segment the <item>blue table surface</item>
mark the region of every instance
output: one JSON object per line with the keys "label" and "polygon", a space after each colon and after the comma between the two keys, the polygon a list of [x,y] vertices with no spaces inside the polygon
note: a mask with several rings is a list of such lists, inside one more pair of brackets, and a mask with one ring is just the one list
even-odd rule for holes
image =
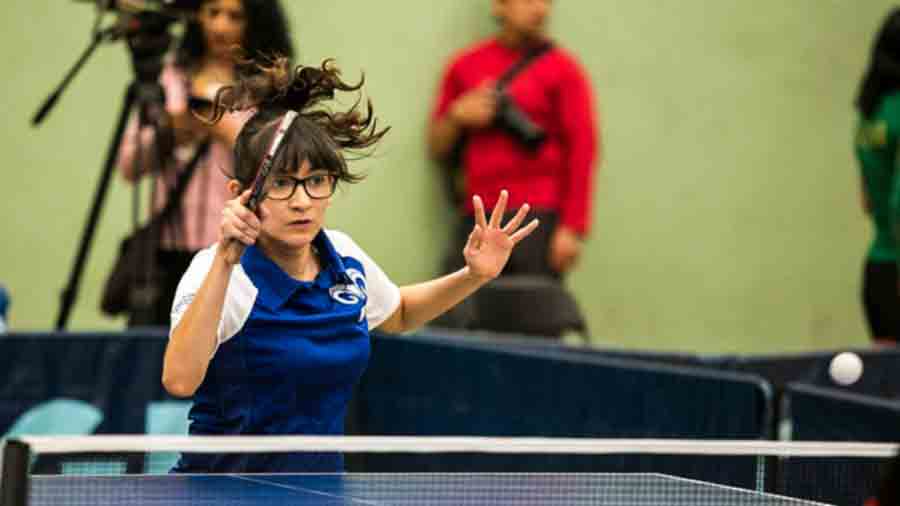
{"label": "blue table surface", "polygon": [[411,474],[272,475],[194,475],[32,476],[30,484],[30,505],[204,505],[262,506],[287,505],[537,505],[596,505],[627,506],[638,504],[642,506],[669,505],[810,505],[815,503],[656,474]]}

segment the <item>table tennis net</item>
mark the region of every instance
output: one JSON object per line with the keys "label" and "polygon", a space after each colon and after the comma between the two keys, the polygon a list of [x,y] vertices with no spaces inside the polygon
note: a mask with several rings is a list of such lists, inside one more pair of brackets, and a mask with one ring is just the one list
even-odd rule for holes
{"label": "table tennis net", "polygon": [[[401,504],[632,505],[747,505],[860,504],[877,493],[884,474],[897,453],[898,445],[869,443],[807,443],[761,441],[550,438],[251,436],[211,437],[133,436],[28,437],[4,442],[0,466],[0,506],[80,505],[245,504]],[[171,472],[182,454],[228,460],[230,473],[181,474]],[[265,467],[285,460],[312,464],[305,474],[281,474],[285,469]],[[333,469],[316,469],[315,461],[331,466],[336,460],[346,472],[334,474]]]}

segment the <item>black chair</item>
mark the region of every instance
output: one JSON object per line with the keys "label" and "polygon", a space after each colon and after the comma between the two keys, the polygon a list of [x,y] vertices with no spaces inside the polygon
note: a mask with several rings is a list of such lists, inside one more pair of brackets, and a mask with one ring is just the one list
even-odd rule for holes
{"label": "black chair", "polygon": [[586,340],[588,336],[587,323],[574,298],[559,280],[545,276],[523,275],[512,275],[501,277],[489,283],[469,299],[464,328],[475,330],[484,330],[501,333],[510,333],[528,336],[558,338],[569,332],[574,332]]}

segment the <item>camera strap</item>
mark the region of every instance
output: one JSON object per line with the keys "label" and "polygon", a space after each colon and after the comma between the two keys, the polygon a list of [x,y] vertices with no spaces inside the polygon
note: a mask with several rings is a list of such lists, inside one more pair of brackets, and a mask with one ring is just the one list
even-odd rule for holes
{"label": "camera strap", "polygon": [[[456,141],[449,154],[440,164],[447,170],[443,171],[446,177],[446,186],[451,202],[455,205],[459,205],[462,200],[463,189],[464,183],[462,173],[459,169],[462,164],[462,159],[467,141],[467,136],[464,132]],[[495,88],[496,92],[502,92],[517,75],[538,58],[553,48],[553,43],[549,40],[541,44],[528,49],[522,57],[509,68],[498,78]]]}
{"label": "camera strap", "polygon": [[551,41],[547,41],[539,45],[529,49],[518,61],[503,73],[496,83],[496,89],[499,91],[507,87],[511,81],[529,65],[542,55],[552,49],[554,45]]}
{"label": "camera strap", "polygon": [[194,172],[201,159],[209,152],[211,142],[208,138],[197,148],[192,157],[187,163],[178,175],[175,185],[168,193],[166,202],[164,206],[154,218],[160,222],[171,221],[180,207],[182,198]]}

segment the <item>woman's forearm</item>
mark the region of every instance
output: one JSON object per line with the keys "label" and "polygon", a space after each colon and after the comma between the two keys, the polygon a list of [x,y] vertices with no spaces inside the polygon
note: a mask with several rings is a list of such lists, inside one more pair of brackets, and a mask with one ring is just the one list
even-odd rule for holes
{"label": "woman's forearm", "polygon": [[193,395],[204,379],[208,366],[217,346],[217,334],[229,280],[234,266],[226,261],[225,250],[218,248],[212,266],[203,283],[180,321],[172,332],[165,352],[162,381],[167,391],[178,397],[187,397]]}
{"label": "woman's forearm", "polygon": [[472,294],[490,280],[478,277],[471,274],[467,266],[453,273],[422,283],[400,287],[401,302],[395,322],[386,322],[389,326],[383,330],[390,332],[403,332],[419,328],[446,312]]}

